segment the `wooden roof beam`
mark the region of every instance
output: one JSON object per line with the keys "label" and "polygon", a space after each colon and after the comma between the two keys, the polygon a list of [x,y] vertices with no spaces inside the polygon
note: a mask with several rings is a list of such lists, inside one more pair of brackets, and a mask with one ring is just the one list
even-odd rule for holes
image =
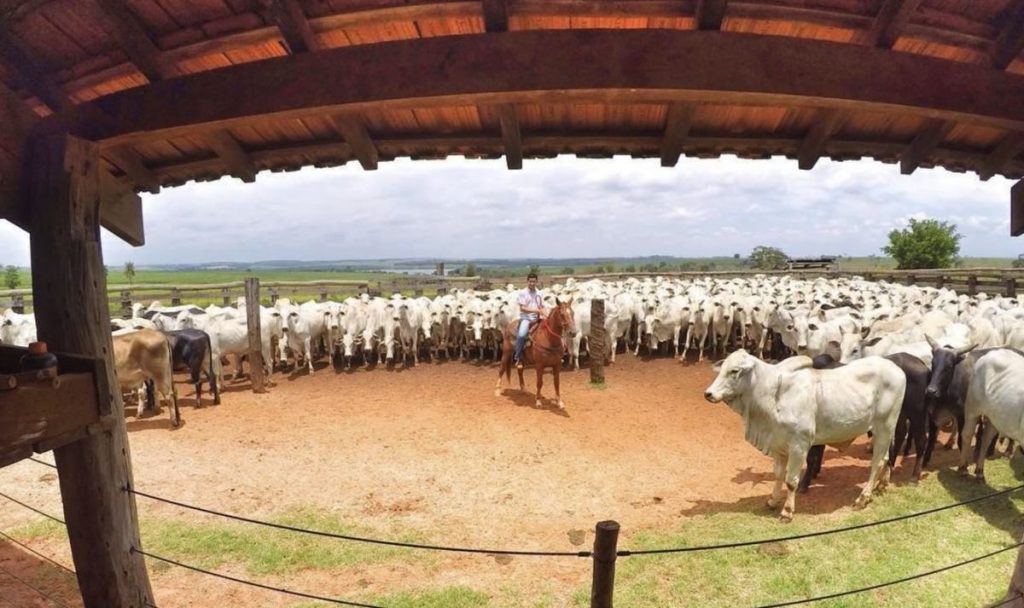
{"label": "wooden roof beam", "polygon": [[161,60],[161,51],[150,37],[142,24],[122,0],[95,0],[110,23],[115,37],[119,46],[144,76],[152,83],[174,75],[174,71]]}
{"label": "wooden roof beam", "polygon": [[675,167],[682,153],[683,146],[689,134],[697,108],[696,104],[677,102],[669,105],[666,117],[666,122],[663,134],[660,154],[662,167]]}
{"label": "wooden roof beam", "polygon": [[18,75],[21,82],[27,90],[38,98],[55,113],[63,113],[71,109],[75,106],[70,99],[49,75],[48,71],[33,57],[27,52],[4,25],[0,23],[0,56]]}
{"label": "wooden roof beam", "polygon": [[818,118],[802,141],[798,155],[798,165],[801,170],[811,170],[824,153],[828,141],[841,127],[848,115],[846,112],[836,109],[827,109],[819,112]]}
{"label": "wooden roof beam", "polygon": [[1013,237],[1021,236],[1024,232],[1024,179],[1016,183],[1011,189],[1011,210],[1010,233]]}
{"label": "wooden roof beam", "polygon": [[511,104],[502,104],[497,107],[501,128],[507,166],[508,170],[522,170],[523,161],[522,140],[519,121],[515,106]]}
{"label": "wooden roof beam", "polygon": [[100,225],[129,244],[136,247],[143,246],[145,242],[141,199],[135,192],[118,181],[108,172],[101,170],[100,177],[101,188],[100,213]]}
{"label": "wooden roof beam", "polygon": [[1007,135],[985,159],[979,174],[981,180],[986,181],[1001,170],[1011,161],[1024,152],[1024,133],[1015,132]]}
{"label": "wooden roof beam", "polygon": [[368,132],[366,125],[360,117],[354,115],[339,113],[329,117],[335,130],[351,148],[364,170],[374,170],[378,168],[379,155],[376,147]]}
{"label": "wooden roof beam", "polygon": [[695,19],[699,30],[720,30],[726,12],[728,0],[697,0],[695,15]]}
{"label": "wooden roof beam", "polygon": [[1004,13],[1005,24],[997,36],[992,55],[993,67],[1005,71],[1024,50],[1024,0],[1017,0],[1016,4],[1011,5]]}
{"label": "wooden roof beam", "polygon": [[508,7],[507,0],[482,0],[482,8],[486,32],[504,32],[508,31],[509,12]]}
{"label": "wooden roof beam", "polygon": [[322,46],[312,30],[309,22],[298,0],[263,0],[266,7],[266,13],[271,22],[276,24],[293,54],[310,52],[321,50]]}
{"label": "wooden roof beam", "polygon": [[892,48],[910,21],[913,14],[918,8],[923,0],[884,0],[870,30],[866,34],[867,45],[885,48]]}
{"label": "wooden roof beam", "polygon": [[900,170],[902,174],[907,175],[912,174],[928,156],[932,152],[939,146],[955,125],[951,122],[938,119],[929,119],[921,130],[901,155],[900,162]]}
{"label": "wooden roof beam", "polygon": [[129,144],[124,144],[104,150],[103,155],[125,173],[135,185],[155,195],[160,189],[160,184],[156,175],[145,165],[133,146]]}
{"label": "wooden roof beam", "polygon": [[205,140],[217,155],[228,167],[231,175],[240,179],[244,182],[250,183],[255,181],[256,171],[255,165],[249,156],[230,132],[225,129],[219,129],[205,134]]}

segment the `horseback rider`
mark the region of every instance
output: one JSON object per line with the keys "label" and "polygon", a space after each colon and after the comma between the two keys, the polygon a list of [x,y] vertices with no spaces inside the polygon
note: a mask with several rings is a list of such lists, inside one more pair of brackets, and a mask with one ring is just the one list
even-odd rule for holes
{"label": "horseback rider", "polygon": [[514,360],[517,368],[522,369],[523,365],[522,361],[523,351],[528,334],[530,325],[541,318],[544,313],[542,294],[537,287],[538,277],[536,273],[530,272],[527,276],[527,288],[519,292],[517,302],[520,312],[520,319],[515,347]]}

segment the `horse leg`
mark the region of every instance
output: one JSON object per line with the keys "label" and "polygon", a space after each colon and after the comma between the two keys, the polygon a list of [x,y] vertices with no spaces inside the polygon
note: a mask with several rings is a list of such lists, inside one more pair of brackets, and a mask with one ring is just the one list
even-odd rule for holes
{"label": "horse leg", "polygon": [[562,410],[566,409],[563,401],[560,396],[560,371],[558,366],[553,368],[553,379],[554,387],[557,403],[558,408]]}
{"label": "horse leg", "polygon": [[[542,407],[541,392],[543,384],[543,373],[544,365],[539,361],[535,362],[536,374],[536,396],[535,407]],[[553,370],[557,370],[559,364],[557,363],[553,366]]]}

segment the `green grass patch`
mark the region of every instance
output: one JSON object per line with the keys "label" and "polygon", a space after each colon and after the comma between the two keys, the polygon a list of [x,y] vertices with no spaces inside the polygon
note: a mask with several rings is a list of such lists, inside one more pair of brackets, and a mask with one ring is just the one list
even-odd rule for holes
{"label": "green grass patch", "polygon": [[608,386],[607,382],[605,381],[596,382],[592,381],[588,381],[586,386],[591,389],[598,390],[605,390]]}
{"label": "green grass patch", "polygon": [[[620,557],[617,568],[616,606],[752,606],[816,596],[863,587],[920,573],[988,553],[1016,542],[1020,538],[1024,491],[923,517],[857,531],[773,545],[671,555]],[[735,503],[707,504],[707,513],[686,519],[673,531],[639,532],[619,547],[634,550],[711,544],[784,536],[888,518],[956,502],[1019,484],[1019,476],[1003,461],[991,461],[986,468],[990,486],[961,478],[948,468],[917,485],[892,486],[862,512],[847,507],[817,515],[801,511],[798,496],[796,520],[791,524],[781,523],[760,496]],[[1012,550],[983,561],[917,581],[815,604],[824,608],[890,606],[975,606],[999,599],[1005,592],[1017,551]],[[575,595],[576,606],[586,606],[587,594]],[[810,492],[830,492],[837,488],[814,487]],[[821,475],[828,477],[828,466]]]}
{"label": "green grass patch", "polygon": [[[216,568],[226,563],[242,564],[253,575],[284,574],[310,569],[325,569],[384,562],[392,559],[405,561],[420,559],[420,555],[401,549],[314,536],[248,524],[209,522],[196,523],[162,520],[142,520],[143,546],[150,552],[205,568]],[[309,510],[298,510],[268,520],[273,523],[338,534],[362,536],[381,536],[350,524],[334,516]],[[416,538],[400,534],[388,538],[413,543]]]}
{"label": "green grass patch", "polygon": [[11,529],[8,533],[14,538],[21,540],[66,539],[67,535],[65,526],[49,519],[40,519],[40,520]]}
{"label": "green grass patch", "polygon": [[[462,586],[455,586],[423,591],[395,593],[361,601],[366,603],[394,608],[475,608],[489,606],[490,599],[488,595]],[[322,602],[305,602],[291,605],[288,608],[324,608],[335,605]]]}

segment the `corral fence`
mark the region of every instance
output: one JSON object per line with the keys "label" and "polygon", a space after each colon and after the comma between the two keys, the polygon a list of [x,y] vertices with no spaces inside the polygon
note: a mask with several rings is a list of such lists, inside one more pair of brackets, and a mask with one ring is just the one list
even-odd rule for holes
{"label": "corral fence", "polygon": [[[959,293],[1016,296],[1019,282],[1024,287],[1024,269],[1002,268],[963,268],[965,269],[841,271],[824,269],[764,271],[738,270],[725,271],[631,272],[568,275],[564,274],[543,276],[542,287],[564,282],[571,277],[576,280],[599,279],[610,281],[649,277],[690,278],[710,277],[724,280],[758,275],[773,276],[789,276],[801,279],[859,277],[872,281],[885,281],[891,283],[953,289]],[[398,292],[411,296],[433,296],[443,294],[454,288],[486,290],[512,283],[523,284],[523,277],[445,277],[401,275],[384,280],[262,281],[264,304],[271,304],[279,298],[328,300],[361,295],[387,295]],[[166,305],[219,303],[226,306],[244,294],[244,280],[223,283],[186,285],[161,284],[113,285],[107,287],[109,309],[129,318],[133,303],[158,300]],[[31,311],[32,289],[0,290],[0,309],[11,308],[18,312]]]}

